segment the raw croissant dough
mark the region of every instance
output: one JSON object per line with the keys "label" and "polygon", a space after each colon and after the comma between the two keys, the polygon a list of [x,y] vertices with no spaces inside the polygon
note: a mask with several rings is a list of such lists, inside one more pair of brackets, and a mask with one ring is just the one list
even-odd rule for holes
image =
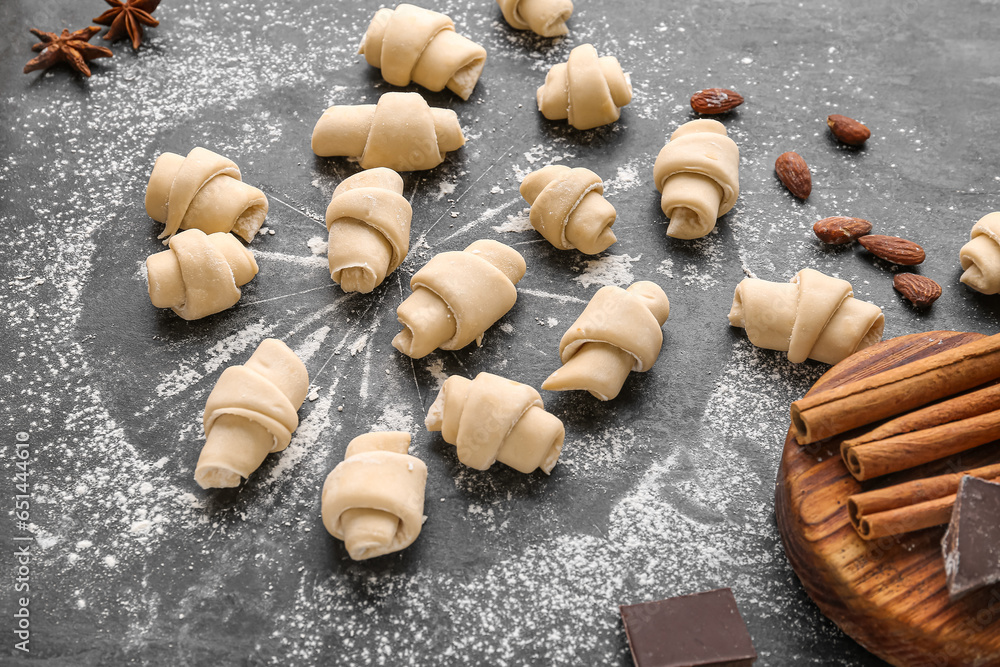
{"label": "raw croissant dough", "polygon": [[448,151],[454,151],[464,145],[465,140],[455,112],[449,109],[431,108],[418,93],[389,92],[382,95],[377,104],[336,106],[326,109],[314,128],[311,147],[318,156],[344,156],[358,159],[363,169],[386,167],[397,171],[409,171],[431,169],[442,163]]}
{"label": "raw croissant dough", "polygon": [[554,246],[561,249],[577,249],[586,254],[599,254],[617,241],[611,228],[616,218],[616,210],[603,196],[603,182],[597,174],[585,168],[572,168],[562,165],[550,165],[527,175],[521,183],[520,193],[530,206],[530,221],[533,227]]}
{"label": "raw croissant dough", "polygon": [[530,473],[537,468],[549,475],[557,462],[562,449],[565,433],[562,421],[545,410],[540,395],[530,386],[484,372],[472,380],[459,376],[451,376],[445,381],[424,422],[429,431],[441,431],[445,441],[456,446],[459,461],[472,468],[486,471],[496,460],[524,473]]}
{"label": "raw croissant dough", "polygon": [[373,432],[356,437],[349,443],[343,459],[326,478],[321,494],[321,509],[324,526],[331,535],[344,541],[349,555],[354,561],[363,560],[402,550],[414,542],[422,528],[427,468],[421,460],[408,454],[411,436],[404,432]]}
{"label": "raw croissant dough", "polygon": [[884,317],[879,306],[854,298],[852,286],[846,281],[830,277],[811,269],[803,269],[788,283],[771,282],[747,277],[737,286],[729,319],[731,325],[745,328],[751,343],[758,347],[787,352],[789,361],[799,364],[808,358],[834,365],[857,351],[879,342],[884,328]]}
{"label": "raw croissant dough", "polygon": [[480,77],[487,54],[483,47],[454,31],[454,22],[447,15],[408,4],[401,4],[394,9],[382,8],[376,12],[362,40],[359,50],[370,66],[380,68],[385,81],[396,86],[406,86],[413,82],[433,91],[440,91],[446,87],[463,99],[468,99]]}
{"label": "raw croissant dough", "polygon": [[190,229],[169,238],[169,249],[149,256],[146,261],[149,296],[153,305],[159,308],[170,308],[178,315],[187,320],[199,319],[224,310],[236,304],[241,296],[240,287],[250,281],[259,270],[252,253],[232,234],[219,232],[208,235],[198,229]]}
{"label": "raw croissant dough", "polygon": [[326,224],[329,231],[329,265],[332,279],[339,284],[345,292],[369,293],[400,265],[408,252],[412,211],[409,202],[402,196],[403,182],[398,174],[388,168],[377,168],[358,173],[344,180],[335,190],[326,212]]}
{"label": "raw croissant dough", "polygon": [[571,0],[497,0],[505,19],[509,25],[520,30],[530,30],[544,37],[553,37],[568,34],[568,29],[565,22],[570,18],[574,8]]}
{"label": "raw croissant dough", "polygon": [[204,429],[207,440],[201,452],[194,474],[195,481],[203,488],[221,488],[238,486],[241,478],[248,478],[261,464],[268,453],[285,450],[298,423],[297,412],[308,394],[309,382],[307,369],[294,352],[278,339],[264,339],[244,365],[231,366],[222,373],[208,398],[203,416]]}
{"label": "raw croissant dough", "polygon": [[714,229],[717,219],[732,209],[739,195],[739,148],[728,135],[724,124],[710,119],[699,119],[682,124],[671,136],[670,140],[660,151],[654,164],[654,178],[657,189],[662,193],[661,208],[670,219],[666,235],[680,239],[693,239],[706,236]]}
{"label": "raw croissant dough", "polygon": [[986,215],[975,224],[971,233],[971,240],[962,247],[960,253],[961,265],[964,271],[960,281],[979,292],[990,295],[1000,293],[1000,212],[994,212]]}
{"label": "raw croissant dough", "polygon": [[611,400],[617,396],[631,371],[644,372],[650,369],[657,360],[662,344],[662,326],[669,316],[669,300],[659,285],[648,281],[639,281],[624,289],[614,286],[606,286],[597,291],[584,310],[562,338],[560,344],[560,358],[564,365],[549,376],[542,385],[542,389],[555,391],[586,390],[600,400]]}
{"label": "raw croissant dough", "polygon": [[517,297],[515,285],[524,275],[526,267],[523,257],[512,248],[494,240],[478,240],[463,250],[439,253],[414,274],[410,282],[412,293],[397,309],[397,318],[404,328],[392,341],[394,348],[414,359],[422,358],[436,349],[459,350],[474,341],[480,346],[484,332],[513,307]]}
{"label": "raw croissant dough", "polygon": [[580,131],[612,123],[619,119],[621,108],[631,102],[632,90],[629,78],[623,71],[617,59],[611,56],[598,57],[595,47],[589,44],[583,44],[572,50],[566,63],[555,64],[547,74],[544,84],[538,88],[536,96],[539,109],[548,120],[568,119],[569,124]]}
{"label": "raw croissant dough", "polygon": [[166,225],[159,238],[171,237],[180,229],[199,229],[208,234],[216,232],[233,232],[248,242],[252,240],[263,223],[268,211],[268,202],[263,192],[241,181],[241,174],[237,165],[228,159],[204,148],[196,147],[185,157],[171,152],[162,153],[156,161],[147,186],[145,208],[151,218]]}

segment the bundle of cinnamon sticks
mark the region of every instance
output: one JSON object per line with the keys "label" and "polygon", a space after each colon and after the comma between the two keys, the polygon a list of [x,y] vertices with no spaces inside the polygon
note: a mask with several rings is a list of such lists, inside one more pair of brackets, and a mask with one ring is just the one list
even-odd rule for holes
{"label": "bundle of cinnamon sticks", "polygon": [[[797,441],[805,445],[892,417],[870,431],[841,442],[841,453],[848,470],[860,482],[952,456],[1000,438],[1000,334],[980,339],[910,363],[795,401],[790,408]],[[852,496],[849,500],[850,519],[862,537],[869,540],[948,523],[961,477],[967,474],[991,480],[1000,478],[1000,464],[913,482]]]}

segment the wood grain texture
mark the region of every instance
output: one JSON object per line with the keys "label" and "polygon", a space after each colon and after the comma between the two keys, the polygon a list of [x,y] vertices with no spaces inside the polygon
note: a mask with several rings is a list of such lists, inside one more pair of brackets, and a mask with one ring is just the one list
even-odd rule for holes
{"label": "wood grain texture", "polygon": [[[995,442],[951,459],[865,483],[857,482],[848,472],[839,455],[840,441],[853,433],[803,447],[796,442],[790,428],[785,444],[776,487],[776,514],[787,557],[807,592],[827,616],[868,650],[894,665],[910,667],[980,667],[1000,665],[1000,586],[977,592],[955,602],[949,602],[940,545],[943,527],[867,542],[858,536],[848,520],[847,497],[853,494],[945,470],[967,469],[982,461],[996,460],[1000,447]],[[938,331],[895,338],[867,349],[834,366],[815,383],[809,395],[932,355],[978,338],[980,334]]]}

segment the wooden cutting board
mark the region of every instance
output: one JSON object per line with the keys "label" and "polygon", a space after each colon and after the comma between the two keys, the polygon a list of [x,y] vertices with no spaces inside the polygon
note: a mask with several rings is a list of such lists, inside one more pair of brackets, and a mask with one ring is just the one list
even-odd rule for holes
{"label": "wooden cutting board", "polygon": [[[839,455],[840,437],[801,448],[789,428],[776,485],[776,517],[788,559],[809,595],[829,618],[864,647],[893,665],[912,667],[969,667],[1000,666],[1000,586],[976,592],[954,603],[949,601],[940,544],[944,527],[868,542],[861,539],[850,524],[847,511],[848,495],[944,470],[939,463],[862,484],[850,476]],[[831,368],[811,389],[809,395],[923,358],[979,338],[981,334],[938,331],[895,338],[863,350]],[[959,462],[965,469],[981,462],[1000,461],[1000,445],[993,443],[964,454]]]}

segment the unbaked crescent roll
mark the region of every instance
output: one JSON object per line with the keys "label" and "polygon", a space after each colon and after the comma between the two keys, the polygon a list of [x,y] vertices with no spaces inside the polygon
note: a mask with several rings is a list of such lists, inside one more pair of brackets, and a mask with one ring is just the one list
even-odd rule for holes
{"label": "unbaked crescent roll", "polygon": [[617,59],[612,56],[599,57],[594,46],[590,44],[583,44],[572,50],[566,63],[555,64],[547,74],[544,84],[538,88],[536,95],[538,107],[546,119],[553,120],[567,119],[570,125],[579,130],[590,129],[615,122],[619,119],[621,108],[632,100],[632,88],[628,75],[624,73]]}
{"label": "unbaked crescent roll", "polygon": [[328,532],[336,538],[343,540],[350,557],[357,561],[400,551],[414,542],[422,529],[427,467],[421,460],[408,454],[411,436],[404,432],[373,432],[356,437],[349,443],[344,458],[326,478],[321,495],[322,520]]}
{"label": "unbaked crescent roll", "polygon": [[577,249],[586,254],[596,254],[605,250],[617,240],[611,228],[616,218],[616,210],[603,196],[603,182],[597,174],[585,168],[572,168],[562,165],[550,165],[527,175],[521,183],[520,193],[531,207],[529,217],[531,225],[555,247],[561,249]]}
{"label": "unbaked crescent roll", "polygon": [[672,134],[670,140],[660,151],[654,164],[654,178],[657,189],[662,193],[661,208],[670,219],[666,235],[680,239],[693,239],[706,236],[715,228],[717,219],[732,209],[739,195],[739,150],[722,123],[709,119],[698,119],[683,124]]}
{"label": "unbaked crescent roll", "polygon": [[241,295],[240,287],[250,281],[258,273],[258,267],[252,254],[234,235],[219,232],[207,235],[199,229],[190,229],[169,238],[169,249],[149,256],[146,261],[149,297],[156,308],[170,308],[178,315],[187,320],[195,320],[226,310],[237,303]]}
{"label": "unbaked crescent roll", "polygon": [[884,316],[879,306],[854,298],[850,282],[831,277],[812,269],[803,269],[787,283],[772,282],[754,278],[746,278],[737,286],[729,318],[730,325],[745,328],[750,342],[757,347],[787,352],[789,361],[799,364],[808,358],[834,365],[855,352],[880,342],[884,327]]}
{"label": "unbaked crescent roll", "polygon": [[282,451],[287,447],[298,424],[297,412],[308,394],[309,382],[307,369],[295,353],[278,339],[264,339],[244,365],[231,366],[224,370],[208,398],[203,415],[203,422],[206,439],[195,470],[194,479],[203,488],[224,488],[238,486],[241,478],[247,478],[258,469],[268,453]]}
{"label": "unbaked crescent roll", "polygon": [[639,281],[624,289],[614,286],[606,286],[597,291],[580,315],[563,336],[560,343],[560,356],[563,366],[551,374],[542,385],[542,389],[555,391],[586,390],[599,400],[611,400],[617,396],[631,371],[644,372],[650,369],[657,360],[662,344],[662,326],[669,316],[669,300],[661,288],[650,281]]}
{"label": "unbaked crescent roll", "polygon": [[995,212],[986,215],[975,224],[971,233],[971,240],[962,247],[960,253],[961,265],[964,271],[960,279],[964,283],[976,291],[990,295],[1000,293],[1000,212]]}
{"label": "unbaked crescent roll", "polygon": [[574,7],[571,0],[497,0],[505,19],[509,25],[519,30],[530,30],[544,37],[554,37],[567,34],[568,28],[565,22],[570,18]]}
{"label": "unbaked crescent roll", "polygon": [[346,292],[369,293],[402,263],[408,252],[412,211],[409,202],[402,196],[403,182],[398,174],[388,168],[378,168],[358,173],[346,179],[337,186],[326,212],[326,224],[329,231],[329,265],[332,279]]}
{"label": "unbaked crescent roll", "polygon": [[429,431],[441,431],[444,441],[456,446],[459,462],[479,470],[487,470],[496,460],[524,473],[531,473],[537,468],[549,475],[556,464],[562,449],[565,433],[564,426],[558,418],[545,410],[540,395],[530,386],[488,373],[482,372],[472,380],[459,376],[450,376],[444,383],[424,422]]}
{"label": "unbaked crescent roll", "polygon": [[357,159],[363,168],[387,167],[398,172],[431,169],[442,163],[448,151],[454,151],[464,145],[465,140],[455,112],[449,109],[431,108],[418,93],[389,92],[382,95],[377,104],[334,106],[326,109],[314,128],[311,145],[317,156],[343,156]]}
{"label": "unbaked crescent roll", "polygon": [[162,153],[155,162],[147,187],[144,207],[151,218],[166,225],[159,238],[171,237],[180,229],[196,228],[208,234],[219,232],[231,232],[250,242],[262,225],[268,211],[268,200],[262,191],[241,181],[240,169],[232,161],[205,148],[195,147],[186,157],[170,152]]}
{"label": "unbaked crescent roll", "polygon": [[414,274],[410,282],[412,293],[397,309],[397,318],[404,328],[391,343],[397,350],[415,359],[422,358],[436,349],[453,350],[461,349],[474,341],[480,346],[485,331],[512,308],[517,298],[516,285],[524,275],[526,267],[523,257],[511,247],[493,240],[478,240],[463,250],[439,253]]}
{"label": "unbaked crescent roll", "polygon": [[482,72],[487,54],[483,47],[456,32],[453,21],[446,15],[409,4],[400,4],[394,9],[383,8],[378,10],[372,19],[362,40],[358,53],[363,54],[368,64],[381,70],[383,78],[393,86],[406,86],[413,82],[435,92],[447,88],[465,100],[470,96]]}

